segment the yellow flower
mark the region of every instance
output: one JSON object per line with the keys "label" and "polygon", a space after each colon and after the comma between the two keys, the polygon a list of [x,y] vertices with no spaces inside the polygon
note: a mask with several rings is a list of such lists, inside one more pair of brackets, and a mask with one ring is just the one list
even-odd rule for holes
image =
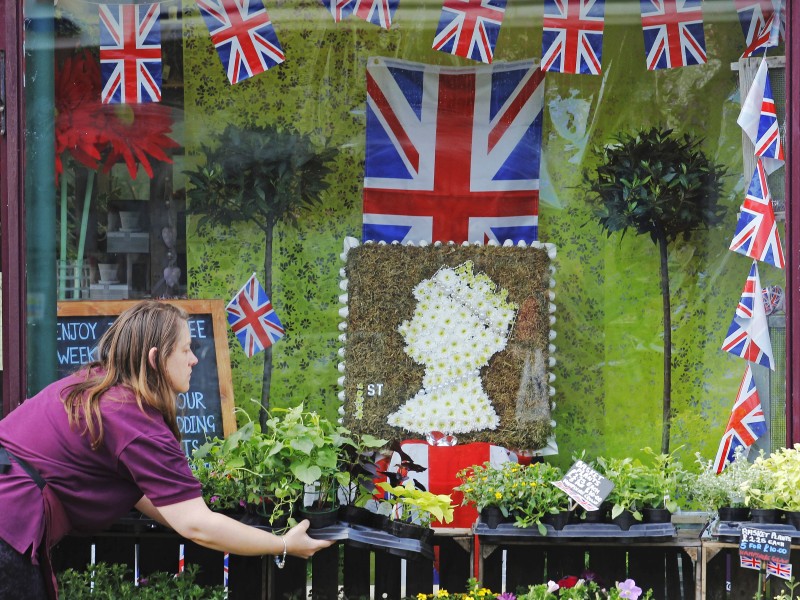
{"label": "yellow flower", "polygon": [[441,598],[442,597],[447,597],[448,595],[448,594],[447,590],[443,589],[440,589],[437,593],[437,597]]}
{"label": "yellow flower", "polygon": [[427,600],[427,595],[423,593],[418,593],[417,596],[417,600]]}
{"label": "yellow flower", "polygon": [[501,492],[496,492],[495,494],[495,498],[497,499],[501,499],[503,495]]}

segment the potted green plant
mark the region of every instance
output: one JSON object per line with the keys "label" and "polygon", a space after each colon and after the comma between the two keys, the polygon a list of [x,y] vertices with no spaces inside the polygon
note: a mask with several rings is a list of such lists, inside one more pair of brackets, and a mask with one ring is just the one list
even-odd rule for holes
{"label": "potted green plant", "polygon": [[346,436],[340,452],[340,470],[348,474],[347,483],[340,485],[338,495],[341,506],[339,512],[340,519],[348,523],[365,525],[370,523],[372,519],[372,512],[366,507],[371,504],[377,505],[375,494],[375,480],[377,476],[377,460],[380,449],[387,445],[389,441],[364,433]]}
{"label": "potted green plant", "polygon": [[628,134],[620,134],[610,143],[593,150],[600,163],[585,170],[584,179],[596,217],[608,236],[631,229],[638,235],[647,235],[657,247],[659,256],[660,286],[663,310],[663,337],[662,453],[669,453],[671,414],[672,337],[668,248],[690,237],[694,233],[720,223],[727,209],[720,203],[725,167],[710,160],[701,149],[702,140],[686,134],[680,137],[671,129],[651,127]]}
{"label": "potted green plant", "polygon": [[678,498],[684,495],[686,479],[686,473],[681,462],[674,456],[678,449],[668,454],[655,452],[649,447],[642,449],[648,459],[642,463],[640,487],[642,498],[642,505],[643,521],[648,522],[669,522],[672,514],[678,509]]}
{"label": "potted green plant", "polygon": [[753,462],[749,470],[749,477],[742,485],[742,490],[744,494],[745,504],[750,508],[751,516],[751,521],[763,523],[776,523],[780,517],[778,496],[773,466],[764,456],[762,452]]}
{"label": "potted green plant", "polygon": [[441,495],[419,489],[412,480],[408,480],[403,484],[395,486],[388,482],[379,482],[376,486],[388,493],[388,497],[381,501],[379,511],[389,515],[391,533],[398,537],[414,538],[419,539],[424,543],[428,542],[433,533],[430,527],[433,522],[450,523],[453,519],[455,506],[450,495]]}
{"label": "potted green plant", "polygon": [[[796,444],[791,448],[779,448],[768,457],[759,456],[754,463],[754,468],[762,473],[762,480],[768,478],[774,498],[775,508],[783,511],[788,521],[798,530],[800,523],[800,444]],[[754,499],[756,492],[754,485],[749,485],[750,497]],[[763,489],[758,495],[764,496]]]}
{"label": "potted green plant", "polygon": [[625,531],[636,521],[642,522],[643,517],[642,513],[644,492],[643,479],[644,470],[640,461],[631,457],[619,458],[597,457],[598,471],[615,485],[606,499],[612,506],[611,513],[612,521]]}
{"label": "potted green plant", "polygon": [[515,518],[515,527],[536,527],[541,535],[547,535],[547,523],[555,529],[561,529],[566,523],[570,514],[569,510],[571,503],[569,496],[552,483],[563,478],[563,472],[557,466],[543,462],[521,467],[515,477],[517,485],[508,490],[510,498],[511,508]]}
{"label": "potted green plant", "polygon": [[744,455],[744,448],[740,446],[736,449],[733,462],[726,463],[725,469],[721,473],[717,473],[713,460],[706,460],[700,454],[696,452],[696,460],[699,470],[688,475],[687,489],[689,497],[696,507],[711,514],[718,514],[720,521],[748,521],[750,512],[745,502],[742,486],[749,479],[752,466]]}
{"label": "potted green plant", "polygon": [[474,505],[480,514],[481,521],[493,529],[503,522],[512,520],[512,504],[514,495],[523,491],[519,481],[520,470],[525,468],[514,462],[506,462],[499,466],[494,466],[488,461],[481,465],[475,465],[462,470],[457,475],[461,483],[455,489],[463,494],[462,505]]}

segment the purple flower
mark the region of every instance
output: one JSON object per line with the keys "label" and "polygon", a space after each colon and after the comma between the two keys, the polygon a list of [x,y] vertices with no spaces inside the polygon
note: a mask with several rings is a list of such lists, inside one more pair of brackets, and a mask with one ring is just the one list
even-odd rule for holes
{"label": "purple flower", "polygon": [[215,503],[219,501],[219,496],[215,495],[210,497],[209,501],[211,504]]}
{"label": "purple flower", "polygon": [[620,598],[632,600],[637,600],[642,593],[642,589],[636,586],[634,579],[627,579],[621,583],[617,583],[617,588],[620,592]]}
{"label": "purple flower", "polygon": [[504,592],[497,597],[497,600],[516,600],[516,598],[515,594],[508,592]]}

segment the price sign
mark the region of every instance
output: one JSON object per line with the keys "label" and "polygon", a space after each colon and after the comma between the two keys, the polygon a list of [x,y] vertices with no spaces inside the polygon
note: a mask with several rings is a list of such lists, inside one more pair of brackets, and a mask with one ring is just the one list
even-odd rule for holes
{"label": "price sign", "polygon": [[772,531],[766,531],[754,528],[741,527],[740,556],[755,559],[761,561],[774,561],[780,563],[789,563],[789,559],[792,537],[788,535]]}
{"label": "price sign", "polygon": [[614,484],[591,467],[579,459],[567,472],[562,480],[552,483],[557,487],[561,489],[587,511],[597,510],[613,488]]}

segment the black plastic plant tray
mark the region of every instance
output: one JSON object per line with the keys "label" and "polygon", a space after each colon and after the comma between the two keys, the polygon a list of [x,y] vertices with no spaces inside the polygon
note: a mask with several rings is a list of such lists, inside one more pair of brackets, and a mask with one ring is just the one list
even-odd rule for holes
{"label": "black plastic plant tray", "polygon": [[579,524],[568,524],[558,531],[549,525],[545,525],[547,535],[543,536],[536,527],[526,528],[517,527],[512,524],[499,524],[496,529],[491,529],[479,520],[475,527],[475,534],[479,536],[483,542],[500,544],[535,539],[543,541],[551,540],[555,541],[569,539],[595,539],[624,540],[631,541],[641,538],[650,541],[667,541],[676,537],[676,529],[672,523],[644,523],[632,525],[627,531],[614,524],[599,523]]}
{"label": "black plastic plant tray", "polygon": [[351,525],[340,522],[336,524],[322,528],[308,530],[308,535],[314,539],[343,541],[352,545],[373,550],[382,550],[394,555],[409,559],[422,557],[433,560],[433,549],[429,544],[425,544],[416,539],[400,538],[383,531],[360,525]]}

